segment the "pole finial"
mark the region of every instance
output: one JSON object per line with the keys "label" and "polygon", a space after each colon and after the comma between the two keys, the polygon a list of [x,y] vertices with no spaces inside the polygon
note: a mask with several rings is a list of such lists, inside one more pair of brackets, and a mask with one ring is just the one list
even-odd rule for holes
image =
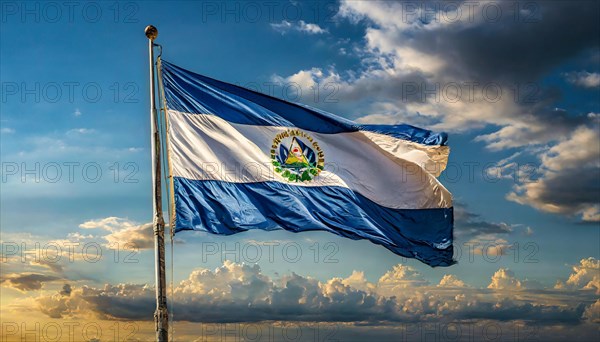
{"label": "pole finial", "polygon": [[148,25],[145,29],[145,34],[147,38],[153,41],[158,35],[158,31],[156,27],[152,25]]}

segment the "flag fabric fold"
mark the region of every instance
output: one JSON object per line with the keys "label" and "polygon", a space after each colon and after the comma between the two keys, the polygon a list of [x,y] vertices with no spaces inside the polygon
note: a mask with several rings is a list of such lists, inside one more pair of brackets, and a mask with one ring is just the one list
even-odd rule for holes
{"label": "flag fabric fold", "polygon": [[385,247],[399,255],[417,259],[432,266],[447,266],[452,264],[453,220],[452,196],[436,177],[445,169],[448,157],[447,135],[407,125],[362,125],[315,108],[285,101],[188,71],[162,60],[160,73],[164,86],[169,142],[168,146],[173,184],[175,210],[174,231],[196,230],[219,234],[232,234],[252,229],[272,230],[283,229],[294,232],[322,230],[353,239],[365,239]]}

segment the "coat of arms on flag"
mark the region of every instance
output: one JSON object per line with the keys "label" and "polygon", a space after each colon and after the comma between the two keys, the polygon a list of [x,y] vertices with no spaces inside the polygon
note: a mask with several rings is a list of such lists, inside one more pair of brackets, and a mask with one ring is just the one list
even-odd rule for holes
{"label": "coat of arms on flag", "polygon": [[271,159],[276,173],[291,182],[308,182],[313,180],[324,168],[325,159],[324,158],[324,153],[321,149],[317,141],[312,138],[309,134],[299,130],[289,130],[279,134],[274,138],[271,153]]}

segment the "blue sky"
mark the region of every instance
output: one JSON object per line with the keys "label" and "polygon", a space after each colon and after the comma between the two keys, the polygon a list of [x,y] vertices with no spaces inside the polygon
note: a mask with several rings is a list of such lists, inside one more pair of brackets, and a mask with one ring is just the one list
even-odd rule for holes
{"label": "blue sky", "polygon": [[[23,261],[6,261],[2,273],[2,316],[24,306],[45,320],[55,318],[33,306],[69,283],[75,293],[83,286],[99,288],[106,284],[153,284],[152,250],[144,247],[151,238],[146,224],[151,218],[147,43],[142,31],[148,23],[157,26],[164,59],[185,68],[218,79],[248,87],[324,109],[359,122],[378,123],[407,123],[450,133],[450,165],[440,179],[455,196],[456,245],[462,246],[458,265],[433,269],[364,241],[350,241],[325,233],[249,232],[225,238],[187,231],[176,236],[174,281],[180,285],[181,305],[187,309],[203,291],[188,288],[208,279],[191,277],[195,269],[218,269],[285,281],[292,273],[325,283],[336,277],[347,279],[353,271],[364,272],[365,281],[383,289],[381,277],[400,263],[403,271],[395,273],[397,284],[414,284],[415,278],[428,283],[430,293],[445,275],[453,275],[470,286],[464,293],[493,294],[515,302],[527,296],[543,310],[573,307],[581,303],[598,317],[600,233],[599,155],[600,69],[598,6],[596,2],[477,2],[473,18],[467,17],[467,4],[456,2],[462,10],[457,20],[451,20],[452,8],[436,2],[426,2],[429,12],[411,2],[364,2],[360,1],[280,2],[159,2],[74,3],[73,8],[57,2],[3,2],[0,34],[2,195],[0,220],[4,255],[9,255],[8,244],[26,244],[28,249],[51,242],[64,247],[65,241],[98,242],[105,253],[99,262],[61,260],[59,269]],[[260,272],[224,263],[233,256],[219,253],[202,257],[213,246],[235,248],[237,241],[243,246],[261,247]],[[135,238],[140,248],[135,254],[136,263],[124,263],[125,249],[115,263],[107,243]],[[272,261],[268,260],[266,243],[300,246],[303,256],[295,263],[277,253]],[[574,329],[597,335],[598,325],[582,312]],[[418,90],[421,101],[405,94],[407,85],[440,89],[437,99]],[[449,86],[459,83],[462,93],[458,102],[449,101]],[[92,306],[98,317],[130,318]],[[25,273],[45,276],[42,281],[19,280]],[[86,320],[75,309],[62,313],[63,317]],[[522,322],[524,317],[508,314],[498,321]],[[466,97],[469,82],[477,84],[472,102]],[[484,93],[482,89],[501,90],[501,99]],[[493,246],[489,255],[482,255],[481,245]],[[369,286],[345,281],[364,292]],[[253,263],[242,252],[237,262]],[[500,8],[503,14],[496,19],[490,13]],[[73,180],[68,180],[69,165],[73,165]],[[508,285],[494,288],[495,279]],[[335,261],[323,262],[331,252]],[[421,313],[414,313],[414,320],[424,319]],[[380,289],[378,296],[393,295]],[[503,245],[503,255],[493,254]],[[358,314],[355,322],[366,320]],[[293,89],[303,89],[300,97]]]}

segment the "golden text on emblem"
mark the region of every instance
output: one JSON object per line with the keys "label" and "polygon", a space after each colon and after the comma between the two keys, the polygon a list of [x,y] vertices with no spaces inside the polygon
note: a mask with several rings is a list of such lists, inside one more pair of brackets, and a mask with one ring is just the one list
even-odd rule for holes
{"label": "golden text on emblem", "polygon": [[271,159],[275,172],[280,175],[289,182],[311,182],[324,169],[325,159],[324,153],[318,143],[313,137],[299,129],[289,129],[276,135],[271,146]]}

